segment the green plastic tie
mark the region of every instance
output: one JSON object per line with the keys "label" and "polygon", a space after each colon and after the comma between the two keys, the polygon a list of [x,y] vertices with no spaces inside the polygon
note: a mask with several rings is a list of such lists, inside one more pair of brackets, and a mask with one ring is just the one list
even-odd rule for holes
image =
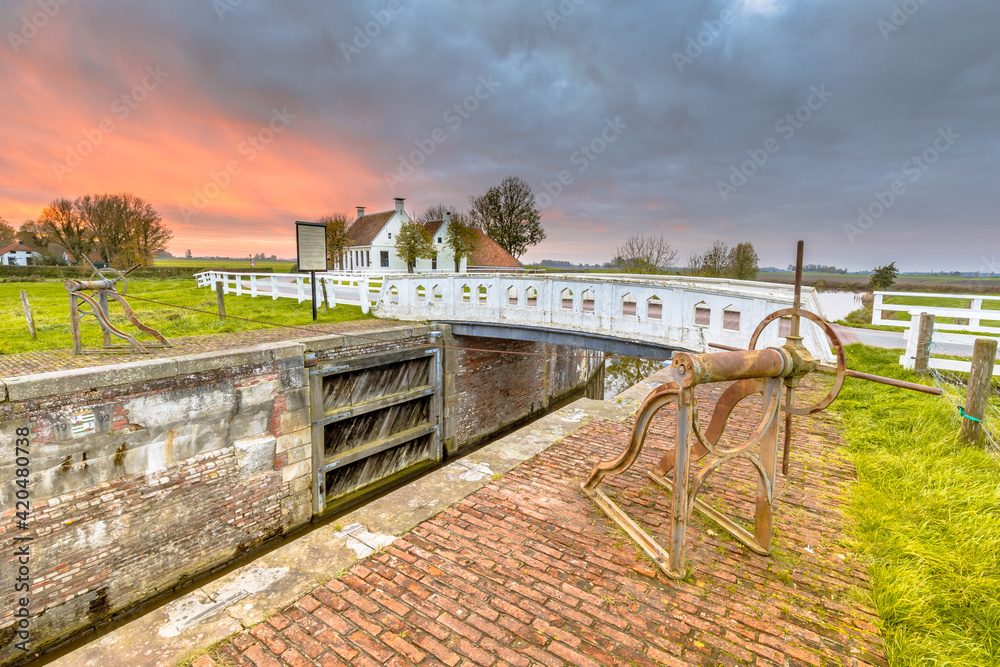
{"label": "green plastic tie", "polygon": [[967,419],[972,421],[981,423],[981,419],[973,417],[967,414],[963,406],[958,406],[958,410],[961,416]]}

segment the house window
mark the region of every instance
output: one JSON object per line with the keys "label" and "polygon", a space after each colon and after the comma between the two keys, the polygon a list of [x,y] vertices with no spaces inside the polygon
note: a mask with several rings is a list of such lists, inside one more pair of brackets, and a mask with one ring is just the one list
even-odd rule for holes
{"label": "house window", "polygon": [[382,268],[389,268],[389,251],[380,251],[380,264]]}
{"label": "house window", "polygon": [[392,235],[390,231],[388,234],[388,239],[391,239],[392,237]]}
{"label": "house window", "polygon": [[370,251],[365,251],[366,255],[366,266],[371,267]]}
{"label": "house window", "polygon": [[436,270],[437,268],[437,255],[435,254],[432,258],[432,267],[431,265],[432,270]]}
{"label": "house window", "polygon": [[437,239],[437,243],[440,244],[442,243],[442,237],[438,237]]}

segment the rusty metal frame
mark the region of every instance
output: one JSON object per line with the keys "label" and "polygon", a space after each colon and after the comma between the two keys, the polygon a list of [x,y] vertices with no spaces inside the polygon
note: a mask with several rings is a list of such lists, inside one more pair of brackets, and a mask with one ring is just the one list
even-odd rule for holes
{"label": "rusty metal frame", "polygon": [[[670,380],[650,393],[639,409],[628,447],[615,459],[598,462],[580,488],[671,578],[680,579],[687,575],[684,556],[688,522],[695,509],[710,518],[740,542],[758,554],[771,554],[776,493],[779,419],[785,417],[782,473],[788,476],[788,461],[791,449],[793,416],[814,414],[827,408],[836,398],[848,376],[938,395],[939,389],[848,370],[843,345],[832,328],[816,314],[801,308],[801,279],[804,245],[798,244],[794,306],[768,315],[756,328],[747,351],[727,348],[725,352],[696,354],[675,354],[670,369]],[[622,474],[637,461],[655,415],[667,405],[677,405],[675,448],[666,452],[648,476],[671,494],[669,550],[664,548],[598,487],[605,476]],[[750,461],[757,473],[754,526],[752,533],[733,519],[697,497],[707,479],[722,466],[737,459]],[[762,395],[761,419],[752,436],[740,445],[724,448],[718,445],[731,413],[740,402],[751,396]],[[818,363],[803,346],[799,328],[804,317],[824,330],[837,355],[836,367]],[[795,390],[802,379],[814,371],[835,375],[833,387],[823,399],[810,406],[799,406],[794,403]],[[698,384],[732,382],[717,402],[707,429],[702,430],[694,392]],[[782,347],[754,350],[760,335],[767,325],[787,315],[792,318],[792,328]],[[708,458],[706,465],[692,477],[692,462]]]}
{"label": "rusty metal frame", "polygon": [[[168,348],[173,346],[157,331],[141,323],[123,296],[127,291],[127,277],[138,265],[124,272],[113,269],[99,270],[85,257],[93,270],[90,281],[68,280],[65,284],[70,300],[70,312],[74,354],[113,352],[124,350],[134,350],[140,353],[149,353],[150,348]],[[121,307],[129,321],[139,330],[154,337],[159,343],[142,343],[133,336],[115,327],[110,320],[108,306],[108,297],[115,300]],[[103,349],[93,350],[84,349],[82,343],[81,321],[84,316],[93,316],[101,326],[103,338]],[[111,343],[111,335],[124,340],[130,345],[115,345]],[[120,295],[115,288],[120,280],[123,284],[123,291]],[[81,301],[88,306],[89,310],[81,308]],[[109,278],[108,274],[117,274]]]}

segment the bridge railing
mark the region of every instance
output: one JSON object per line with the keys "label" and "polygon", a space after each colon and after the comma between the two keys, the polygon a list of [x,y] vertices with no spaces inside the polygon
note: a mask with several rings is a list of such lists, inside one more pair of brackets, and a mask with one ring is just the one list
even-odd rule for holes
{"label": "bridge railing", "polygon": [[[213,271],[205,271],[194,275],[199,287],[213,287],[221,282],[225,294],[271,297],[274,301],[280,298],[296,299],[299,303],[311,300],[311,274],[244,273]],[[328,306],[333,307],[340,303],[360,305],[365,313],[369,312],[371,306],[377,299],[385,277],[360,274],[342,274],[322,273],[317,275],[317,298],[320,303],[326,302]]]}
{"label": "bridge railing", "polygon": [[[720,279],[695,279],[673,276],[637,277],[615,275],[587,276],[573,275],[452,274],[446,275],[402,275],[385,277],[375,310],[377,316],[405,320],[446,320],[508,324],[593,333],[674,346],[695,351],[708,351],[708,343],[746,347],[757,324],[768,314],[793,305],[793,290],[790,286]],[[806,322],[803,326],[804,343],[813,354],[827,361],[833,360],[825,337],[817,327]],[[776,323],[766,329],[757,346],[779,345],[791,322]],[[803,288],[803,307],[823,316],[813,288]]]}

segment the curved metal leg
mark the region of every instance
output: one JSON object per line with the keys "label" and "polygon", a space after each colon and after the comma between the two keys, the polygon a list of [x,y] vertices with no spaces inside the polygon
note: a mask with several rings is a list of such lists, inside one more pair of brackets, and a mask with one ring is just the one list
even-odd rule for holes
{"label": "curved metal leg", "polygon": [[596,464],[589,477],[581,486],[582,490],[604,511],[606,515],[625,531],[659,568],[673,578],[683,578],[684,574],[680,566],[683,547],[683,535],[680,549],[675,548],[670,554],[664,549],[597,487],[607,474],[621,474],[634,464],[640,453],[653,418],[660,409],[678,400],[681,395],[681,391],[676,384],[670,383],[660,386],[646,398],[637,415],[637,419],[628,447],[615,459]]}
{"label": "curved metal leg", "polygon": [[139,321],[130,307],[123,297],[113,291],[109,293],[122,307],[126,315],[134,326],[140,330],[156,338],[164,347],[172,347],[168,341],[157,331],[143,324]]}
{"label": "curved metal leg", "polygon": [[91,306],[93,312],[81,314],[89,314],[96,317],[105,331],[128,342],[137,350],[142,353],[148,353],[147,349],[140,344],[134,337],[118,329],[112,325],[97,301],[88,295],[78,292],[74,295],[83,300]]}
{"label": "curved metal leg", "polygon": [[[710,449],[706,444],[714,447],[720,440],[733,409],[743,400],[755,394],[763,394],[766,381],[757,379],[748,379],[735,382],[724,392],[717,403],[709,425],[704,435],[705,445],[700,440],[695,442],[691,449],[691,457],[693,462],[699,460],[709,453]],[[670,448],[663,456],[654,469],[657,474],[664,477],[673,469],[675,456],[674,450]],[[693,422],[693,427],[698,428],[697,422]]]}

